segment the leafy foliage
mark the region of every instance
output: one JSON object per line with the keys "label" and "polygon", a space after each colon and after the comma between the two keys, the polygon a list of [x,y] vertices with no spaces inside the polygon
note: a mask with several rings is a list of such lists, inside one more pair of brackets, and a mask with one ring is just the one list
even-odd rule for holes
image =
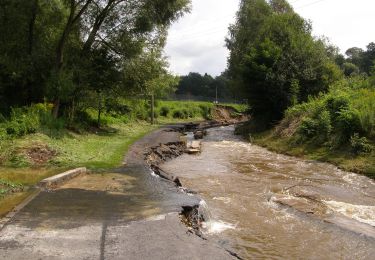
{"label": "leafy foliage", "polygon": [[328,90],[329,85],[342,76],[339,69],[329,58],[325,43],[321,40],[314,39],[311,35],[311,24],[306,21],[294,12],[291,6],[284,0],[266,2],[261,0],[243,0],[237,16],[237,22],[230,29],[230,37],[227,41],[227,46],[230,50],[229,67],[229,74],[233,87],[242,91],[249,99],[252,109],[252,113],[255,119],[260,118],[268,123],[281,119],[285,110],[293,105],[307,100],[309,96],[315,96]]}
{"label": "leafy foliage", "polygon": [[347,145],[352,146],[354,153],[370,152],[371,142],[375,142],[375,91],[373,87],[368,85],[368,79],[360,78],[356,80],[352,79],[346,79],[339,82],[332,86],[329,92],[316,98],[311,98],[308,102],[296,105],[288,109],[281,124],[285,128],[291,127],[291,123],[296,124],[298,130],[296,134],[293,138],[300,142],[309,142],[315,145],[327,145],[334,149],[340,147]]}
{"label": "leafy foliage", "polygon": [[[13,107],[22,107],[46,101],[53,104],[53,113],[55,117],[63,117],[72,122],[77,111],[95,107],[100,115],[105,108],[104,97],[113,97],[154,93],[159,96],[173,90],[179,80],[167,71],[168,66],[162,53],[169,25],[190,10],[190,0],[165,0],[161,1],[137,0],[122,1],[112,0],[32,0],[28,1],[18,0],[3,0],[0,4],[0,32],[1,36],[0,41],[0,112],[12,122],[21,121],[10,119]],[[12,125],[9,130],[19,134],[34,130],[25,122]],[[92,96],[96,96],[96,102],[90,104]]]}

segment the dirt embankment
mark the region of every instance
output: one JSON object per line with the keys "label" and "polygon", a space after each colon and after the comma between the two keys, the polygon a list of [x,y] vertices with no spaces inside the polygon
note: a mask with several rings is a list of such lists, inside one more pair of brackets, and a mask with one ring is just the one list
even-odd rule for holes
{"label": "dirt embankment", "polygon": [[243,122],[249,120],[248,116],[240,112],[231,106],[217,105],[212,109],[212,116],[213,120],[224,124],[235,124],[241,122]]}

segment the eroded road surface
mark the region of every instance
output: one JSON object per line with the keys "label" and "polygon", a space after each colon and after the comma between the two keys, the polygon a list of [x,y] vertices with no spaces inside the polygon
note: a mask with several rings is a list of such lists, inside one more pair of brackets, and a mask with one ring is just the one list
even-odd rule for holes
{"label": "eroded road surface", "polygon": [[197,192],[205,201],[201,206],[201,210],[208,220],[205,233],[212,239],[216,239],[222,246],[233,249],[242,257],[248,259],[375,259],[375,182],[368,178],[352,173],[342,171],[331,165],[277,154],[244,141],[233,134],[234,126],[208,129],[208,136],[204,137],[201,155],[184,155],[163,165],[163,170],[179,175],[182,185]]}
{"label": "eroded road surface", "polygon": [[152,174],[151,170],[143,163],[144,149],[149,146],[153,146],[166,142],[172,142],[179,138],[179,134],[169,130],[162,129],[151,134],[135,144],[131,149],[127,158],[127,166],[108,172],[91,174],[79,177],[67,183],[58,189],[42,192],[16,215],[0,232],[0,259],[137,259],[228,259],[232,258],[224,249],[189,232],[185,225],[181,223],[179,214],[184,206],[189,205],[193,206],[199,203],[199,198],[187,195],[177,189],[173,183],[164,180]]}

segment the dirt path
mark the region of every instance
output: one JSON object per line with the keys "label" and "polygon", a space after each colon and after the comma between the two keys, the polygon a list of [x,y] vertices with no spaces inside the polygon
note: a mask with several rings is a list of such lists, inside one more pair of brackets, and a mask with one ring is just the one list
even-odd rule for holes
{"label": "dirt path", "polygon": [[198,198],[184,194],[171,182],[152,176],[151,172],[144,161],[145,155],[150,148],[161,144],[178,141],[180,134],[173,129],[180,127],[159,129],[134,144],[125,159],[127,165],[111,172],[80,177],[55,190],[42,192],[15,216],[0,232],[0,259],[206,259],[231,259],[232,257],[222,248],[193,234],[181,223],[179,213],[184,205],[193,206],[199,202]]}

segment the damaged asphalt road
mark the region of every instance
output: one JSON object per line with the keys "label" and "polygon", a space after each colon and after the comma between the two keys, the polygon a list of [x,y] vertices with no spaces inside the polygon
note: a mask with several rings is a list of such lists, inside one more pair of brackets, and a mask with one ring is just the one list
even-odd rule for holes
{"label": "damaged asphalt road", "polygon": [[[200,202],[197,196],[189,196],[182,192],[173,182],[154,176],[144,159],[150,152],[151,147],[156,147],[161,144],[178,143],[180,138],[177,125],[174,129],[168,128],[160,129],[143,138],[132,146],[126,158],[126,166],[110,172],[113,183],[96,185],[100,180],[97,174],[93,174],[93,179],[89,176],[81,181],[87,183],[81,187],[75,184],[67,185],[55,190],[41,192],[38,196],[22,209],[0,232],[0,259],[233,259],[231,255],[217,245],[201,238],[192,233],[181,221],[182,206],[192,207]],[[121,175],[127,176],[122,179]]]}

